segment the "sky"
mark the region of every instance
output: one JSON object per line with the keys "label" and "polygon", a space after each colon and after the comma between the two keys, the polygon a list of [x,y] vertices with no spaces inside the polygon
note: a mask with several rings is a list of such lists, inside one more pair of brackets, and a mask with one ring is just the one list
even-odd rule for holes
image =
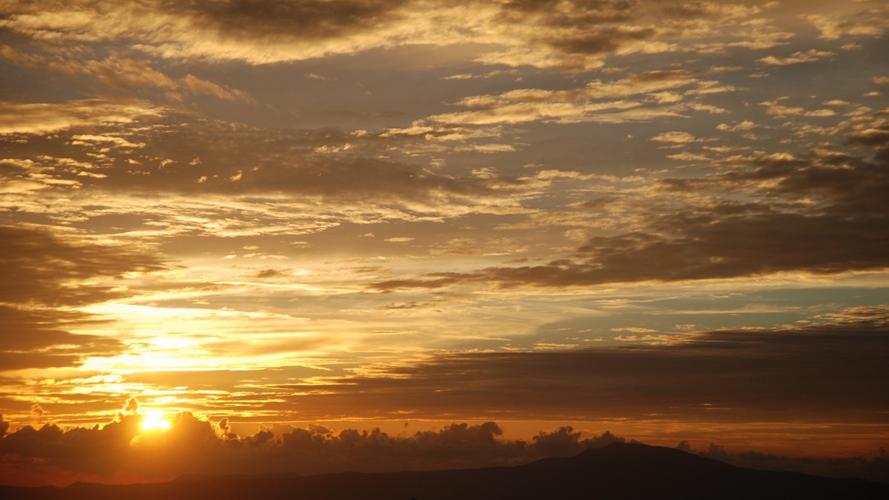
{"label": "sky", "polygon": [[[179,452],[196,438],[235,443],[319,442],[334,449],[354,435],[374,441],[373,429],[415,451],[454,442],[483,444],[487,459],[517,460],[542,454],[548,439],[572,446],[612,434],[672,445],[681,440],[795,455],[867,456],[889,443],[889,1],[418,0],[0,1],[0,448],[3,476],[39,483],[83,478],[129,480],[139,475],[113,466],[121,443]],[[203,470],[234,469],[253,460],[240,447],[229,465],[202,462]],[[85,467],[82,457],[104,456]]]}

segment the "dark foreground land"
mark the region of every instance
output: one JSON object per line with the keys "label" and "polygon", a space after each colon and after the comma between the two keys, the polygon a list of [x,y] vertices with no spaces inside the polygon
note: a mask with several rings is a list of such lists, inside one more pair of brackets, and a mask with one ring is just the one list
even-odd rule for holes
{"label": "dark foreground land", "polygon": [[547,459],[521,466],[463,470],[366,474],[349,473],[286,477],[190,477],[167,483],[118,486],[86,484],[75,484],[65,488],[26,488],[0,487],[0,499],[124,499],[128,500],[259,499],[339,500],[344,499],[388,500],[481,499],[490,500],[513,499],[715,499],[889,499],[889,485],[854,479],[833,479],[787,472],[767,471],[740,468],[673,449],[635,444],[614,444],[603,448],[589,450],[575,457]]}

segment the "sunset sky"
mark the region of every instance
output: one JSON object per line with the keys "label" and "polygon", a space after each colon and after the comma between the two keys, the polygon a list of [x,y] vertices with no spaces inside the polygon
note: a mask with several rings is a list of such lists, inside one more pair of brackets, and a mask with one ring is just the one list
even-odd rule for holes
{"label": "sunset sky", "polygon": [[60,432],[138,417],[156,433],[206,421],[222,437],[317,425],[333,430],[381,428],[394,437],[462,422],[488,436],[482,422],[496,421],[507,439],[524,439],[568,425],[588,436],[609,430],[623,437],[673,445],[681,440],[798,455],[874,454],[889,436],[889,1],[420,0],[0,1],[0,437],[49,423]]}

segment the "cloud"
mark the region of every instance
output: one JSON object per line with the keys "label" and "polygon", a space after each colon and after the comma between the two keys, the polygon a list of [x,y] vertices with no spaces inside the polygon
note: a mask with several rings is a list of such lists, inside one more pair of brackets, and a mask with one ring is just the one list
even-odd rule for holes
{"label": "cloud", "polygon": [[672,154],[666,155],[666,157],[674,160],[683,161],[693,161],[700,162],[707,161],[711,159],[704,155],[700,154],[683,151],[683,152]]}
{"label": "cloud", "polygon": [[10,371],[28,368],[42,368],[76,366],[82,363],[87,357],[112,355],[121,351],[123,346],[118,339],[86,334],[71,334],[68,329],[88,323],[91,319],[83,313],[66,312],[49,309],[25,309],[7,306],[0,306],[0,365],[0,371]]}
{"label": "cloud", "polygon": [[[648,1],[628,2],[617,0],[605,1],[572,0],[568,1],[547,0],[543,1],[504,1],[495,22],[498,30],[492,40],[505,48],[481,55],[478,59],[482,63],[557,68],[573,71],[585,71],[603,66],[607,57],[687,51],[714,52],[734,47],[767,48],[781,43],[788,35],[780,32],[758,17],[768,6],[721,2],[697,2],[693,4],[681,4]],[[749,24],[758,22],[758,26],[751,30]]]}
{"label": "cloud", "polygon": [[64,310],[59,307],[80,306],[119,297],[121,292],[108,283],[102,284],[101,279],[109,280],[127,273],[148,272],[162,269],[163,265],[158,258],[118,247],[66,241],[46,230],[12,226],[0,226],[0,274],[11,278],[0,281],[0,366],[5,370],[70,366],[77,366],[87,357],[115,354],[123,348],[118,339],[86,334],[73,334],[67,331],[95,320],[86,314]]}
{"label": "cloud", "polygon": [[668,132],[664,132],[653,137],[651,140],[657,142],[661,142],[677,144],[682,144],[696,142],[702,140],[687,132],[679,131],[672,131]]}
{"label": "cloud", "polygon": [[152,116],[159,116],[161,112],[160,108],[141,102],[113,102],[94,99],[90,100],[77,100],[58,103],[23,103],[0,101],[0,134],[39,134],[77,127],[92,127],[101,125],[130,123],[141,117]]}
{"label": "cloud", "polygon": [[433,273],[422,279],[382,281],[372,287],[383,291],[405,288],[435,288],[458,283],[497,284],[501,286],[526,285],[548,287],[583,286],[620,282],[701,280],[765,275],[786,271],[800,271],[818,274],[860,270],[878,270],[889,266],[889,260],[883,250],[889,242],[885,217],[877,215],[853,219],[839,214],[827,215],[773,214],[763,213],[720,217],[701,215],[690,217],[682,215],[664,216],[650,222],[656,227],[673,228],[665,237],[653,232],[626,233],[618,236],[593,238],[578,251],[579,257],[588,256],[586,260],[562,260],[535,266],[490,268],[470,273]]}
{"label": "cloud", "polygon": [[459,284],[497,285],[502,287],[521,286],[555,287],[596,285],[619,282],[700,280],[758,276],[791,271],[825,274],[859,270],[877,270],[889,267],[889,260],[883,250],[889,242],[886,217],[878,214],[855,218],[839,213],[827,215],[807,215],[787,213],[748,213],[728,216],[704,215],[668,215],[651,219],[652,231],[591,238],[577,253],[579,260],[557,260],[546,264],[517,267],[494,267],[467,273],[446,272],[432,273],[416,279],[397,279],[373,283],[371,288],[386,291],[415,288],[438,288]]}
{"label": "cloud", "polygon": [[885,6],[876,6],[876,8],[830,16],[822,14],[807,14],[802,17],[808,21],[818,30],[822,39],[833,40],[848,37],[879,37],[889,26],[886,14],[887,10]]}
{"label": "cloud", "polygon": [[351,0],[335,3],[318,0],[282,3],[268,1],[252,2],[248,6],[236,1],[213,2],[169,2],[158,0],[136,3],[110,4],[85,0],[54,9],[44,3],[16,5],[0,26],[35,39],[54,42],[69,40],[83,44],[114,41],[120,41],[151,54],[175,58],[197,57],[216,60],[242,60],[255,64],[269,63],[304,59],[334,53],[342,53],[390,44],[401,30],[391,27],[396,9],[409,2],[372,0]]}
{"label": "cloud", "polygon": [[329,129],[308,130],[266,129],[225,122],[210,122],[187,115],[172,114],[160,119],[125,125],[83,127],[48,138],[8,143],[0,175],[18,183],[16,191],[38,190],[48,187],[106,190],[120,194],[145,192],[221,194],[293,194],[355,202],[382,203],[427,203],[443,207],[450,204],[466,206],[505,203],[526,189],[520,179],[495,174],[483,178],[475,175],[454,176],[402,158],[392,158],[391,141],[425,140],[383,137],[378,135],[359,136]]}
{"label": "cloud", "polygon": [[[737,68],[821,57],[840,43],[809,50],[804,32],[783,50],[743,51],[786,43],[772,15],[798,19],[795,3],[770,7],[763,2],[535,1],[287,2],[37,2],[11,4],[1,21],[7,59],[34,69],[11,68],[20,102],[1,105],[0,190],[6,219],[48,237],[0,232],[0,263],[22,283],[0,285],[0,352],[5,388],[33,396],[61,423],[96,419],[120,387],[187,387],[176,394],[197,413],[247,407],[262,396],[263,406],[243,419],[290,419],[295,413],[398,418],[414,410],[406,397],[398,407],[381,404],[400,383],[418,397],[417,412],[449,416],[465,404],[471,417],[525,418],[525,411],[573,416],[571,385],[610,400],[635,373],[592,373],[617,387],[587,387],[579,374],[561,377],[533,363],[564,363],[579,372],[599,357],[562,351],[558,341],[532,344],[555,351],[552,359],[519,352],[510,362],[544,374],[540,383],[493,355],[488,373],[482,351],[503,346],[554,316],[584,314],[583,294],[606,292],[602,313],[637,306],[636,287],[612,283],[666,282],[677,303],[706,289],[732,287],[735,278],[776,284],[792,305],[804,294],[785,285],[880,280],[846,274],[883,272],[887,267],[886,130],[855,97],[879,84],[880,71],[859,71],[856,91],[778,99],[781,76],[715,71],[712,59],[731,60]],[[398,383],[399,366],[365,367],[366,361],[424,355],[478,348],[480,358],[432,357],[429,372],[454,370],[454,386],[424,381],[421,367],[409,366]],[[344,120],[319,113],[330,103],[302,91],[322,88],[336,93],[370,131],[298,127]],[[383,84],[393,79],[410,86],[426,77],[433,81],[419,108],[376,114],[369,108],[403,105],[403,94]],[[259,68],[248,66],[421,43],[431,46]],[[188,365],[175,374],[121,373],[116,368],[152,369],[167,353]],[[657,404],[635,406],[615,396],[620,408],[642,420],[662,410]],[[681,401],[702,416],[734,412],[711,401]],[[295,362],[314,364],[303,371],[264,373],[258,367]],[[32,402],[6,393],[2,407],[21,416]],[[612,353],[626,357],[651,348],[653,365],[668,359],[666,345]],[[264,103],[220,102],[242,99],[230,83],[252,91]],[[484,406],[486,395],[510,396],[506,411]],[[713,333],[700,339],[740,345],[733,353],[756,348]],[[115,324],[70,311],[84,308],[114,317]],[[167,104],[113,100],[122,93]],[[39,55],[70,68],[56,69],[34,62]],[[317,386],[268,387],[310,378]],[[89,90],[104,98],[65,101]],[[440,80],[453,72],[485,79]],[[359,77],[370,67],[380,76],[372,81]],[[220,362],[219,375],[198,371]],[[844,108],[830,103],[834,96],[850,101]],[[861,55],[877,43],[862,40]],[[51,233],[29,223],[53,224]],[[180,265],[162,262],[161,250]],[[656,333],[624,330],[625,336]]]}
{"label": "cloud", "polygon": [[[884,250],[889,243],[889,206],[883,193],[889,190],[889,125],[877,114],[869,125],[860,123],[858,130],[850,132],[846,142],[868,147],[860,156],[816,148],[804,157],[781,153],[733,159],[742,164],[736,168],[700,177],[669,178],[658,181],[659,189],[668,196],[687,196],[693,202],[682,210],[672,208],[665,213],[643,214],[641,227],[615,234],[594,236],[571,256],[544,264],[515,267],[493,267],[467,272],[439,272],[372,283],[370,288],[385,291],[416,288],[434,289],[460,284],[554,287],[597,285],[616,282],[673,281],[737,278],[787,272],[822,274],[886,269],[889,261]],[[740,203],[725,198],[729,193],[746,193],[752,202]],[[677,159],[707,161],[705,156],[673,156]]]}
{"label": "cloud", "polygon": [[350,0],[338,2],[311,0],[283,4],[266,0],[250,2],[249,7],[238,1],[202,2],[169,2],[161,0],[122,4],[112,4],[82,0],[59,8],[43,2],[13,4],[0,26],[26,37],[48,43],[97,44],[115,42],[152,55],[177,59],[238,60],[256,64],[302,60],[334,54],[349,54],[371,49],[406,45],[480,43],[495,47],[480,54],[478,61],[489,64],[525,65],[560,68],[575,71],[600,67],[607,56],[700,50],[711,52],[733,47],[767,48],[783,42],[787,36],[759,17],[769,6],[719,2],[699,2],[687,7],[651,1],[589,0],[545,1],[449,2],[430,0]]}
{"label": "cloud", "polygon": [[35,49],[27,54],[4,44],[0,49],[0,56],[17,64],[31,69],[43,69],[63,74],[71,78],[81,76],[90,78],[110,89],[129,95],[143,95],[150,91],[157,91],[176,101],[182,100],[185,95],[209,95],[223,100],[250,99],[245,93],[189,74],[181,78],[173,78],[151,66],[146,62],[128,56],[112,55],[104,59],[89,59],[79,53],[55,52],[41,52]]}
{"label": "cloud", "polygon": [[598,447],[624,440],[609,433],[598,436],[584,437],[570,427],[562,427],[550,433],[542,432],[529,441],[501,439],[502,430],[494,421],[472,425],[461,423],[450,424],[438,431],[423,431],[401,436],[392,436],[377,429],[369,431],[346,429],[337,433],[320,426],[280,429],[276,434],[265,429],[251,436],[240,437],[230,431],[228,420],[224,418],[215,424],[186,413],[177,414],[168,432],[142,435],[138,432],[141,416],[135,412],[120,413],[115,421],[100,427],[63,429],[51,424],[36,429],[26,426],[0,437],[0,484],[65,484],[78,480],[110,482],[134,482],[166,480],[185,474],[253,474],[286,473],[310,474],[323,472],[366,471],[370,472],[477,467],[523,463],[547,456],[570,456],[590,447]]}
{"label": "cloud", "polygon": [[836,115],[835,111],[826,108],[814,110],[810,110],[797,106],[788,106],[783,103],[787,98],[780,98],[774,100],[761,102],[760,105],[766,108],[766,113],[770,115],[779,117],[794,116],[821,117],[831,117]]}
{"label": "cloud", "polygon": [[[163,481],[184,475],[308,474],[349,471],[376,472],[468,468],[520,464],[547,457],[575,456],[585,450],[628,441],[607,431],[599,435],[585,435],[568,425],[549,432],[540,432],[528,440],[505,439],[501,428],[495,421],[476,424],[454,423],[435,431],[406,432],[396,436],[377,430],[345,429],[337,433],[317,424],[305,428],[279,427],[276,431],[262,430],[253,435],[239,436],[232,431],[227,417],[211,423],[184,412],[176,415],[168,432],[151,435],[138,432],[141,417],[136,410],[120,412],[115,421],[102,426],[62,429],[52,424],[36,428],[27,425],[8,433],[8,422],[0,420],[0,483],[19,485],[65,485],[77,481],[127,484],[152,481]],[[678,446],[685,451],[746,467],[787,470],[839,477],[864,477],[876,480],[886,480],[885,457],[800,458],[753,451],[732,452],[711,443],[708,449],[697,451],[685,440]]]}
{"label": "cloud", "polygon": [[98,244],[69,242],[45,230],[26,227],[0,226],[0,269],[4,276],[15,276],[16,280],[4,280],[0,285],[0,302],[9,304],[54,306],[59,305],[81,305],[106,300],[117,295],[111,286],[83,283],[101,278],[113,278],[128,273],[153,271],[162,269],[163,264],[155,256],[138,253],[128,249]]}
{"label": "cloud", "polygon": [[262,279],[269,278],[277,278],[284,277],[289,275],[288,270],[283,270],[268,268],[270,269],[264,269],[259,271],[254,277]]}
{"label": "cloud", "polygon": [[726,132],[748,131],[753,129],[758,126],[752,121],[748,120],[745,120],[731,124],[727,123],[720,123],[716,128],[721,131]]}
{"label": "cloud", "polygon": [[[533,419],[576,418],[593,420],[602,418],[653,419],[698,422],[848,422],[879,424],[888,402],[881,383],[889,373],[884,360],[889,353],[889,317],[885,306],[851,311],[851,316],[822,318],[785,327],[712,331],[677,335],[670,341],[654,345],[631,343],[621,346],[551,351],[441,354],[420,362],[385,366],[369,375],[332,378],[320,386],[301,384],[280,386],[309,393],[298,399],[305,407],[316,406],[348,414],[360,410],[365,414],[391,415],[391,408],[410,409],[413,415],[429,417],[446,414],[455,408],[472,415],[518,415]],[[579,335],[594,339],[596,331]]]}
{"label": "cloud", "polygon": [[247,95],[240,91],[231,89],[216,83],[202,79],[193,75],[189,74],[182,79],[182,86],[190,92],[194,94],[200,94],[209,95],[223,100],[250,99]]}
{"label": "cloud", "polygon": [[666,69],[646,71],[610,81],[593,80],[581,88],[565,90],[517,89],[499,94],[474,96],[461,99],[457,104],[467,110],[430,116],[424,121],[458,126],[473,125],[479,126],[503,124],[514,124],[538,121],[552,123],[580,123],[584,122],[615,123],[650,121],[657,118],[682,116],[687,110],[695,110],[696,98],[701,95],[734,91],[733,87],[721,85],[717,82],[702,80],[683,70]]}
{"label": "cloud", "polygon": [[814,49],[810,49],[805,51],[798,51],[788,56],[784,57],[769,56],[759,59],[759,61],[765,64],[782,66],[799,64],[813,62],[836,55],[833,52]]}

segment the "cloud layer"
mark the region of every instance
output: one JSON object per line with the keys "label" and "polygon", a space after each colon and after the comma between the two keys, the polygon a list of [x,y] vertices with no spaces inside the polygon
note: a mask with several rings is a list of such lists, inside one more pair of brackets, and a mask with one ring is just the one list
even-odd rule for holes
{"label": "cloud layer", "polygon": [[185,413],[177,415],[169,431],[159,434],[140,434],[138,430],[142,416],[130,413],[119,415],[117,421],[93,429],[80,428],[64,430],[50,424],[40,428],[26,427],[0,437],[0,453],[4,458],[0,471],[0,480],[5,484],[53,483],[64,484],[83,479],[106,482],[120,482],[168,480],[184,474],[240,474],[285,473],[307,474],[361,470],[371,472],[457,468],[517,464],[548,456],[570,456],[590,447],[596,447],[623,440],[609,433],[585,438],[568,426],[550,432],[542,432],[529,441],[500,439],[501,429],[494,421],[477,425],[451,424],[437,432],[425,431],[395,437],[379,430],[363,431],[348,429],[335,433],[323,427],[289,429],[281,432],[261,431],[251,436],[239,437],[229,431],[226,419],[214,424]]}
{"label": "cloud layer", "polygon": [[[799,156],[783,153],[730,158],[733,165],[722,172],[699,177],[667,178],[659,181],[659,189],[691,200],[683,210],[647,215],[640,230],[591,238],[572,255],[545,265],[489,268],[470,273],[442,272],[416,278],[378,282],[372,286],[383,291],[404,288],[438,288],[463,282],[492,283],[503,285],[570,286],[620,282],[696,280],[756,276],[782,272],[835,273],[886,268],[889,264],[884,251],[889,243],[887,205],[880,193],[889,189],[889,137],[883,117],[875,117],[871,123],[849,134],[847,141],[867,148],[858,154],[818,149]],[[744,201],[725,196],[746,193]]]}
{"label": "cloud layer", "polygon": [[[313,452],[339,468],[352,441],[366,459],[378,442],[386,465],[499,463],[543,453],[530,437],[563,421],[588,432],[607,429],[668,444],[685,439],[756,445],[773,452],[859,454],[886,445],[886,311],[889,288],[889,128],[885,52],[889,9],[880,1],[426,0],[166,1],[0,0],[0,410],[7,444],[28,442],[14,466],[23,477],[126,476],[140,459],[159,475],[189,469],[161,450],[145,451],[161,441],[210,472],[215,451],[227,457],[219,470],[276,468],[289,457],[309,468]],[[131,394],[147,408],[183,415],[168,438],[136,436],[131,412],[105,429]],[[388,435],[285,431],[299,453],[256,429],[321,421],[357,427],[375,418]],[[472,424],[417,438],[418,426],[463,421],[509,421],[525,448],[498,436],[496,427]],[[80,462],[81,446],[103,456]],[[578,443],[569,430],[552,438]]]}
{"label": "cloud layer", "polygon": [[[596,347],[595,334],[587,337],[589,348],[550,352],[509,352],[442,355],[418,364],[390,367],[376,376],[341,379],[326,387],[292,386],[295,391],[310,393],[300,399],[310,406],[339,409],[345,415],[357,410],[386,416],[390,408],[409,409],[417,415],[446,415],[450,407],[478,415],[500,414],[555,418],[573,415],[588,419],[613,417],[643,419],[653,416],[677,420],[747,421],[827,420],[884,423],[888,401],[882,387],[889,346],[885,310],[848,311],[839,322],[775,330],[756,329],[677,335],[654,340],[656,345],[632,343],[616,347]],[[823,378],[824,373],[831,373],[829,381]]]}

